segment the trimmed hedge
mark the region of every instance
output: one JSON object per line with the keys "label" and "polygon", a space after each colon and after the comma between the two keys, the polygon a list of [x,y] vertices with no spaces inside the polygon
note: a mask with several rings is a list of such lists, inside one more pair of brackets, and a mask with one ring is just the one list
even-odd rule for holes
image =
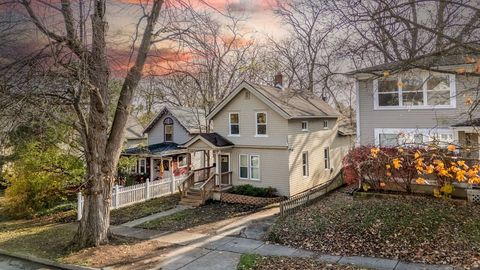
{"label": "trimmed hedge", "polygon": [[276,195],[277,190],[275,188],[271,187],[264,188],[260,187],[255,187],[249,184],[244,184],[246,185],[242,185],[234,186],[229,192],[229,193],[248,196],[257,197],[264,197],[268,198],[277,197],[277,193]]}

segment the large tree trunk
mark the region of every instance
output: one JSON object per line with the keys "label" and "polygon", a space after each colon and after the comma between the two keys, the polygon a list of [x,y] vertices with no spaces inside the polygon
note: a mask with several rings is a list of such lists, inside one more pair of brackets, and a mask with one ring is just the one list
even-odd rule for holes
{"label": "large tree trunk", "polygon": [[105,28],[106,24],[105,17],[105,0],[96,0],[95,5],[95,11],[92,17],[92,49],[91,58],[88,62],[88,76],[92,86],[89,93],[90,105],[87,136],[84,143],[87,166],[87,179],[84,191],[84,204],[83,213],[76,237],[76,242],[80,247],[97,246],[108,242],[110,219],[110,210],[113,184],[118,162],[120,156],[126,122],[131,111],[134,89],[138,86],[152,41],[154,27],[158,19],[163,0],[154,0],[151,11],[148,17],[141,43],[139,47],[135,63],[129,70],[123,84],[110,130],[108,119],[109,96],[108,85],[108,66],[106,58]]}

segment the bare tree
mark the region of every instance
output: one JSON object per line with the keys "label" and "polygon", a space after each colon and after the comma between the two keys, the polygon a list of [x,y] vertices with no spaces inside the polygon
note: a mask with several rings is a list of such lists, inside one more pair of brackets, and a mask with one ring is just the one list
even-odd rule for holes
{"label": "bare tree", "polygon": [[[41,1],[17,0],[14,10],[18,10],[19,14],[23,15],[28,27],[41,35],[39,42],[42,46],[37,46],[20,58],[2,65],[2,79],[8,85],[3,92],[12,100],[41,108],[42,113],[49,114],[61,121],[73,123],[81,138],[86,160],[87,177],[83,188],[84,202],[83,217],[80,222],[75,242],[80,246],[97,246],[107,242],[110,222],[110,209],[113,183],[124,134],[124,129],[128,116],[131,111],[134,91],[139,82],[152,45],[158,34],[155,28],[164,0],[153,0],[142,7],[144,14],[139,20],[130,58],[132,62],[123,80],[117,104],[111,105],[109,58],[107,51],[107,11],[109,4],[106,0],[79,1],[74,3],[69,0],[62,0],[59,4]],[[70,110],[71,114],[50,114],[56,110]],[[115,109],[113,118],[109,119],[109,109],[113,105]],[[11,109],[19,105],[11,104]],[[139,33],[139,29],[143,29],[143,34]],[[90,16],[90,24],[86,23]],[[12,31],[19,30],[13,27]]]}

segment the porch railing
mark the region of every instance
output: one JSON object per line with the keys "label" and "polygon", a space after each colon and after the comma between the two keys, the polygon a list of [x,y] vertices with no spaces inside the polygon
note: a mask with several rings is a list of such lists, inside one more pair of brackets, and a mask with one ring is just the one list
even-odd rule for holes
{"label": "porch railing", "polygon": [[209,179],[211,175],[213,175],[215,172],[215,166],[212,166],[203,168],[193,170],[194,176],[194,183],[203,182]]}
{"label": "porch railing", "polygon": [[202,196],[202,202],[205,203],[205,201],[209,198],[215,187],[215,178],[216,174],[212,174],[201,186],[200,189]]}

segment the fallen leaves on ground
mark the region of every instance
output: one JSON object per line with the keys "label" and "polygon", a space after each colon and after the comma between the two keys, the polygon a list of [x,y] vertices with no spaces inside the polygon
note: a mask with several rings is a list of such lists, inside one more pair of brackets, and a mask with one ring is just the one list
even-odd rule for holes
{"label": "fallen leaves on ground", "polygon": [[300,210],[294,214],[279,220],[272,227],[268,235],[268,239],[278,243],[334,255],[358,255],[391,258],[409,261],[432,264],[449,264],[462,267],[474,267],[480,264],[480,206],[468,203],[464,201],[444,200],[425,197],[401,196],[397,198],[384,198],[356,199],[346,194],[339,192],[335,192],[311,206]]}
{"label": "fallen leaves on ground", "polygon": [[271,256],[273,257],[258,257],[254,264],[254,266],[245,268],[240,267],[237,269],[244,270],[269,270],[273,269],[278,270],[315,270],[319,269],[330,270],[352,270],[367,269],[348,265],[344,265],[327,263],[320,262],[313,259],[305,258],[301,258],[279,257]]}

